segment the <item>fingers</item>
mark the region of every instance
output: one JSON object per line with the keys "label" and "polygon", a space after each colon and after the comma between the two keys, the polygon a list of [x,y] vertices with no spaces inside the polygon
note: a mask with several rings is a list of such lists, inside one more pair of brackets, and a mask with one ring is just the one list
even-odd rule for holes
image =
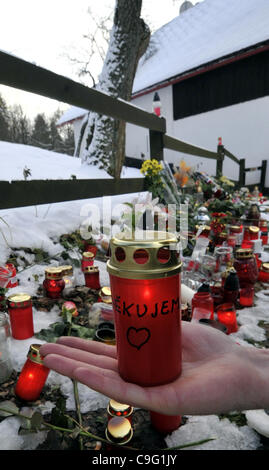
{"label": "fingers", "polygon": [[92,389],[105,395],[110,398],[112,398],[121,403],[125,403],[135,407],[159,412],[161,409],[165,409],[165,414],[174,414],[175,405],[173,401],[171,401],[171,405],[167,405],[169,399],[173,394],[172,390],[169,390],[169,386],[151,387],[145,388],[135,384],[125,382],[117,373],[106,369],[102,369],[91,366],[80,366],[73,371],[74,378],[79,382],[86,385]]}
{"label": "fingers", "polygon": [[63,344],[67,346],[75,348],[84,350],[95,354],[99,354],[116,358],[117,356],[116,347],[114,346],[106,345],[106,344],[91,340],[88,340],[70,336],[71,337],[65,336],[67,337],[61,337],[57,340],[57,344]]}
{"label": "fingers", "polygon": [[[60,356],[71,359],[75,361],[83,363],[90,364],[107,369],[113,370],[117,370],[117,360],[108,356],[104,356],[100,354],[97,354],[80,349],[76,349],[75,347],[70,347],[62,344],[52,343],[48,343],[43,345],[40,349],[41,354],[46,357],[52,355],[55,357],[55,355]],[[45,361],[45,366],[47,361]]]}

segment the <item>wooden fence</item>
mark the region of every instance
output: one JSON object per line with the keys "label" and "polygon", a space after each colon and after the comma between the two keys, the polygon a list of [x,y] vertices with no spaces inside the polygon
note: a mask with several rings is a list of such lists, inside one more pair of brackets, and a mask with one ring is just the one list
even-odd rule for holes
{"label": "wooden fence", "polygon": [[[0,51],[0,83],[7,86],[16,88],[33,93],[115,118],[149,129],[150,145],[150,156],[161,161],[164,157],[164,148],[200,157],[216,160],[216,174],[221,176],[223,161],[225,155],[240,165],[239,185],[243,185],[245,172],[251,170],[245,168],[244,160],[239,160],[221,145],[219,145],[216,153],[187,143],[166,135],[166,119],[140,109],[125,101],[119,100],[101,92],[78,83],[66,77],[62,76],[6,53]],[[146,190],[143,178],[117,179],[57,180],[5,181],[0,181],[0,209],[67,201],[112,195],[134,193]],[[261,183],[264,188],[266,165],[266,160],[261,165],[262,172]]]}

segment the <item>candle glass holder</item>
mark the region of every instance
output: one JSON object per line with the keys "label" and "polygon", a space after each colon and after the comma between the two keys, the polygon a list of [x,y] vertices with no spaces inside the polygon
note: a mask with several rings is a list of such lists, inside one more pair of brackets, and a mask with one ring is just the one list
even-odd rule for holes
{"label": "candle glass holder", "polygon": [[234,333],[238,331],[237,319],[236,314],[236,310],[234,304],[230,303],[225,303],[220,305],[219,305],[216,310],[217,318],[218,321],[223,324],[227,327],[227,333],[228,335],[232,333]]}
{"label": "candle glass holder", "polygon": [[99,290],[101,286],[100,285],[100,281],[99,268],[96,266],[86,266],[84,269],[83,274],[84,272],[85,284],[86,286],[92,289]]}
{"label": "candle glass holder", "polygon": [[239,279],[240,287],[246,287],[250,285],[254,285],[258,278],[258,273],[259,275],[256,259],[251,249],[238,249],[235,254],[234,267],[236,271]]}
{"label": "candle glass holder", "polygon": [[46,296],[50,298],[56,299],[61,297],[62,291],[63,291],[65,287],[65,283],[63,279],[62,278],[63,276],[61,267],[50,267],[45,270],[45,279],[43,282],[43,287],[45,291]]}
{"label": "candle glass holder", "polygon": [[32,300],[30,295],[23,293],[17,293],[9,296],[7,300],[12,336],[14,339],[23,340],[32,337],[34,334],[33,316],[32,305]]}
{"label": "candle glass holder", "polygon": [[28,401],[36,401],[39,397],[45,384],[47,378],[49,373],[50,369],[44,366],[43,362],[43,358],[39,351],[41,344],[31,344],[27,357],[27,359],[22,369],[15,387],[14,391],[17,396],[23,400]]}
{"label": "candle glass holder", "polygon": [[67,294],[74,288],[76,279],[74,274],[73,267],[72,265],[63,265],[65,266],[61,266],[62,272],[62,278],[65,284],[63,291],[63,294]]}
{"label": "candle glass holder", "polygon": [[83,273],[84,271],[84,269],[89,266],[93,266],[94,264],[94,260],[95,256],[93,252],[89,251],[85,251],[87,252],[83,252],[81,264],[81,269]]}
{"label": "candle glass holder", "polygon": [[10,330],[8,316],[4,313],[0,313],[0,385],[8,380],[12,373],[13,369],[10,353]]}
{"label": "candle glass holder", "polygon": [[239,302],[242,307],[249,307],[253,306],[254,298],[255,290],[254,292],[254,287],[249,286],[247,287],[241,288],[239,292]]}
{"label": "candle glass holder", "polygon": [[269,263],[263,263],[260,268],[258,279],[260,282],[269,283]]}

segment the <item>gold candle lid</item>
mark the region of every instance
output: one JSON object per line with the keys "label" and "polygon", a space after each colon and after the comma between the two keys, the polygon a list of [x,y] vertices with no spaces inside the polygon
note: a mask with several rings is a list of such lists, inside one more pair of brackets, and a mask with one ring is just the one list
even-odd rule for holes
{"label": "gold candle lid", "polygon": [[62,279],[63,274],[62,273],[62,267],[49,267],[45,269],[45,276],[47,279],[51,279],[56,280]]}
{"label": "gold candle lid", "polygon": [[236,250],[235,255],[236,259],[246,259],[251,258],[253,257],[253,253],[251,249],[247,248],[243,248]]}
{"label": "gold candle lid", "polygon": [[231,226],[230,228],[233,232],[240,233],[241,231],[241,227],[236,225]]}
{"label": "gold candle lid", "polygon": [[39,364],[43,364],[43,356],[41,356],[40,351],[41,344],[31,344],[27,356],[31,361]]}
{"label": "gold candle lid", "polygon": [[263,263],[262,266],[262,270],[266,272],[269,272],[269,263]]}
{"label": "gold candle lid", "polygon": [[29,294],[23,293],[16,293],[11,295],[10,295],[7,300],[8,300],[8,304],[11,308],[12,307],[16,308],[29,306],[31,303],[31,297]]}
{"label": "gold candle lid", "polygon": [[125,416],[126,417],[131,415],[133,411],[133,407],[127,404],[123,404],[113,399],[111,399],[107,408],[108,413],[113,416],[115,416],[115,412],[116,413],[124,414]]}
{"label": "gold candle lid", "polygon": [[112,302],[111,290],[110,287],[106,286],[105,286],[100,289],[99,294],[103,302],[106,303],[111,304]]}
{"label": "gold candle lid", "polygon": [[178,249],[178,241],[175,235],[165,232],[144,231],[140,238],[131,238],[126,235],[122,234],[110,240],[111,256],[107,264],[107,269],[110,274],[118,277],[132,279],[153,279],[175,275],[181,271],[182,263],[179,258]]}
{"label": "gold candle lid", "polygon": [[210,233],[211,227],[207,225],[196,225],[195,228],[197,230],[202,229],[202,231],[209,231]]}
{"label": "gold candle lid", "polygon": [[249,229],[250,232],[253,233],[258,233],[259,231],[259,227],[255,226],[250,226]]}
{"label": "gold candle lid", "polygon": [[83,252],[83,258],[90,259],[94,258],[95,257],[94,253],[93,253],[89,251],[85,251],[87,252]]}
{"label": "gold candle lid", "polygon": [[132,438],[133,434],[133,430],[130,422],[127,418],[123,417],[114,417],[108,422],[107,427],[105,432],[107,440],[111,442],[112,443],[116,443],[120,445],[123,445],[129,442]]}
{"label": "gold candle lid", "polygon": [[73,273],[73,266],[71,265],[64,265],[62,266],[61,267],[63,277],[65,275],[72,275]]}
{"label": "gold candle lid", "polygon": [[99,272],[99,267],[95,266],[85,266],[83,270],[84,273],[88,273],[88,274],[92,273],[96,273]]}

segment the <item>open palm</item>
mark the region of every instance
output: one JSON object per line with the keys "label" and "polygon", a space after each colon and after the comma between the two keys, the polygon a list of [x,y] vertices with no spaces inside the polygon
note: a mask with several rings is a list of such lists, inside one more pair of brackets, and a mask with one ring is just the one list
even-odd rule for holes
{"label": "open palm", "polygon": [[62,337],[55,343],[50,343],[42,345],[40,352],[45,356],[44,363],[47,367],[59,373],[78,381],[103,394],[120,402],[144,409],[160,412],[167,415],[188,414],[215,414],[235,410],[258,408],[256,401],[256,394],[247,388],[253,372],[249,356],[251,349],[239,345],[232,339],[221,332],[207,326],[194,323],[182,322],[182,371],[181,376],[169,384],[151,387],[142,387],[135,384],[125,382],[119,375],[118,368],[116,347],[74,337]]}

